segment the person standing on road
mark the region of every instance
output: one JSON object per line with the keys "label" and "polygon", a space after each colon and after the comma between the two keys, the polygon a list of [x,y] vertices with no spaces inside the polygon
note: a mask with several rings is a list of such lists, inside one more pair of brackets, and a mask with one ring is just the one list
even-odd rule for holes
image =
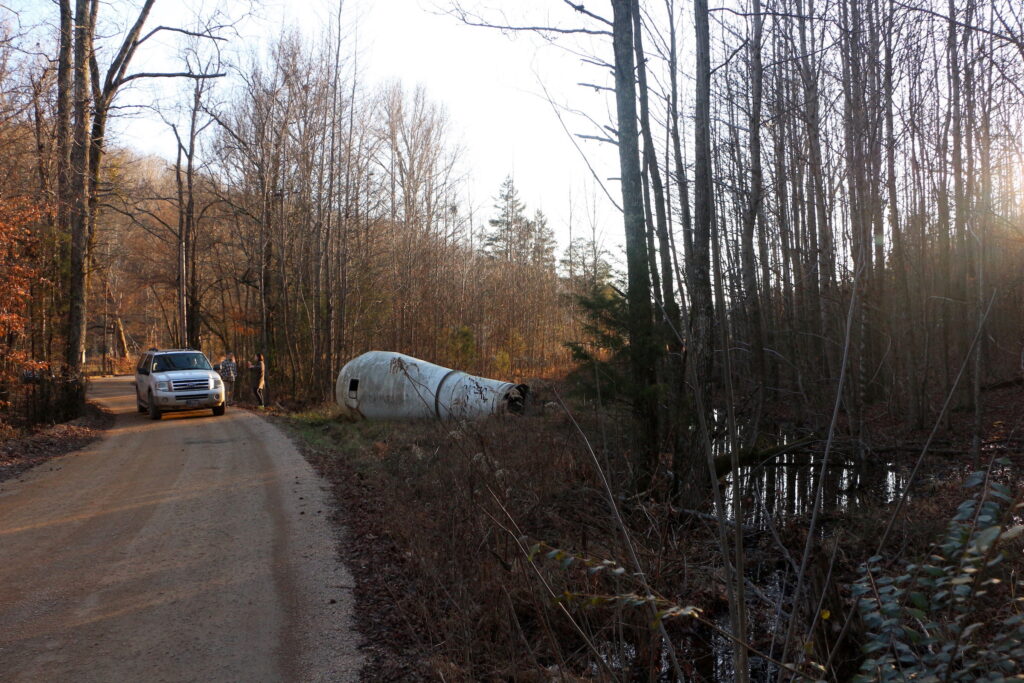
{"label": "person standing on road", "polygon": [[265,365],[263,353],[257,353],[253,362],[249,367],[251,372],[253,392],[261,409],[265,407]]}
{"label": "person standing on road", "polygon": [[234,354],[228,351],[220,364],[220,374],[224,384],[225,394],[225,403],[230,405],[233,401],[234,393],[234,388],[237,377],[237,365],[234,359]]}

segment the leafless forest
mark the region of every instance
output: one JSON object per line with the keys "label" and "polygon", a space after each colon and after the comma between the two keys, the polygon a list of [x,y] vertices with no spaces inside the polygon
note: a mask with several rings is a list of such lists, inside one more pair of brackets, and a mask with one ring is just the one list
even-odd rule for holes
{"label": "leafless forest", "polygon": [[[545,13],[503,13],[466,1],[445,6],[452,19],[495,33],[529,33],[579,55],[579,87],[602,93],[606,107],[565,118],[583,153],[601,144],[618,147],[618,168],[594,168],[595,179],[621,211],[623,267],[617,274],[604,247],[585,237],[559,249],[541,207],[525,207],[510,176],[483,215],[468,204],[447,114],[426,89],[366,82],[341,15],[317,37],[282,30],[263,53],[230,50],[236,18],[225,8],[166,27],[147,20],[155,0],[120,3],[117,23],[98,0],[57,0],[34,12],[0,9],[0,427],[26,377],[128,368],[139,348],[175,345],[269,355],[271,398],[293,406],[329,401],[339,367],[362,350],[390,349],[480,373],[561,381],[570,373],[594,448],[594,504],[611,515],[606,541],[588,549],[565,536],[523,544],[518,562],[568,577],[561,602],[505,636],[539,669],[599,678],[717,680],[820,679],[958,680],[1015,675],[1024,664],[1019,623],[1019,562],[1004,571],[999,547],[1017,542],[1021,488],[1013,469],[993,456],[1019,456],[1021,409],[999,392],[1018,386],[1024,354],[1024,8],[1017,0],[624,0],[587,4],[553,0]],[[854,550],[834,538],[825,510],[844,484],[830,478],[834,463],[876,461],[901,452],[921,455]],[[756,465],[793,454],[808,458],[799,529],[755,522],[785,560],[777,596],[751,577],[749,519],[762,516],[767,484]],[[945,472],[985,474],[939,521],[948,536],[925,570],[905,520],[921,462],[935,449],[955,452]],[[158,112],[177,143],[176,159],[144,158],[105,133],[125,87],[140,79],[166,79],[182,94],[175,110]],[[691,607],[684,550],[665,551],[667,528],[717,518],[706,540],[720,550],[707,572],[720,587],[719,617]],[[712,662],[695,670],[684,643],[714,630]],[[145,61],[151,43],[171,35],[181,47],[158,72]],[[651,633],[636,639],[598,623],[631,623],[622,610],[636,611]],[[479,664],[466,646],[462,671],[470,678],[504,674]],[[564,640],[546,619],[573,624]],[[624,437],[599,439],[602,421]],[[613,570],[635,580],[600,583]],[[602,642],[631,642],[610,654]]]}

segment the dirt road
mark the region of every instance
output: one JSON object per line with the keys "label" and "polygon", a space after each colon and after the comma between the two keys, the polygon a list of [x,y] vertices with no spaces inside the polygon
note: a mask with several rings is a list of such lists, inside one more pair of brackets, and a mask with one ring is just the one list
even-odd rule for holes
{"label": "dirt road", "polygon": [[95,380],[90,396],[118,415],[106,438],[84,450],[44,464],[18,480],[0,484],[0,679],[11,681],[356,681],[361,662],[352,625],[352,579],[335,558],[335,537],[328,522],[329,507],[319,479],[281,432],[252,414],[229,408],[225,417],[212,417],[210,411],[170,414],[158,423],[136,413],[131,378]]}

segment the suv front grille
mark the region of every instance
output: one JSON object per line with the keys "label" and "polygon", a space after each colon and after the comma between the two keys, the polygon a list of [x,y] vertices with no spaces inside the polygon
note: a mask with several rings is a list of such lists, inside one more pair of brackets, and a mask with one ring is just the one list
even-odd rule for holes
{"label": "suv front grille", "polygon": [[185,391],[204,390],[209,389],[209,380],[205,378],[201,379],[173,380],[171,384],[173,391]]}
{"label": "suv front grille", "polygon": [[180,401],[185,400],[204,400],[208,398],[208,394],[202,393],[204,394],[188,394],[176,395],[175,399]]}

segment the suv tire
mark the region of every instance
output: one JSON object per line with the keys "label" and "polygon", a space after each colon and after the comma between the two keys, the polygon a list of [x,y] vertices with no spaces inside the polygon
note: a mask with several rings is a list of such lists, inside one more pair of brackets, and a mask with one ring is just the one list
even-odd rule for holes
{"label": "suv tire", "polygon": [[221,404],[220,406],[216,406],[212,408],[213,416],[222,416],[225,414],[226,406],[225,404]]}
{"label": "suv tire", "polygon": [[148,392],[148,409],[149,417],[153,420],[160,420],[162,415],[160,409],[156,405],[151,392]]}
{"label": "suv tire", "polygon": [[136,388],[136,395],[137,413],[145,413],[147,410],[145,406],[142,403],[139,395],[138,388]]}

